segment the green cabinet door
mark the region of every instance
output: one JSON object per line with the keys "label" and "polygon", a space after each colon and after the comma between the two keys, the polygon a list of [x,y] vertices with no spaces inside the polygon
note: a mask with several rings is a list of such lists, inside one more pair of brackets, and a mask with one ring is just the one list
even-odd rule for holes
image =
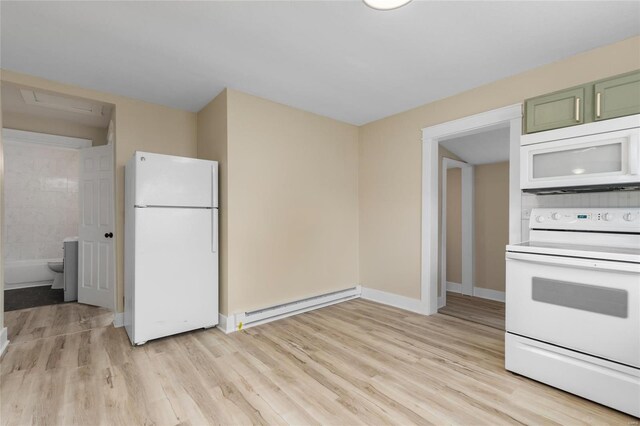
{"label": "green cabinet door", "polygon": [[640,113],[640,70],[632,73],[627,74],[595,83],[594,89],[595,93],[595,120],[602,120]]}
{"label": "green cabinet door", "polygon": [[585,123],[585,95],[589,93],[587,85],[529,99],[525,101],[525,133],[531,133],[575,125]]}

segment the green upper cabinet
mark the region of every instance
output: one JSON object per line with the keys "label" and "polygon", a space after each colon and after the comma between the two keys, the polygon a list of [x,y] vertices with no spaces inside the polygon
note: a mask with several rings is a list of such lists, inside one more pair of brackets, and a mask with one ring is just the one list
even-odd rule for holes
{"label": "green upper cabinet", "polygon": [[594,86],[596,107],[595,105],[595,120],[602,120],[640,113],[640,71],[597,82]]}
{"label": "green upper cabinet", "polygon": [[545,95],[530,99],[525,102],[525,109],[526,113],[525,122],[525,132],[530,133],[581,124],[585,122],[585,97],[589,92],[588,87],[582,86]]}
{"label": "green upper cabinet", "polygon": [[640,113],[640,70],[594,82],[580,86],[532,98],[525,101],[525,109],[523,130],[525,134],[565,127]]}

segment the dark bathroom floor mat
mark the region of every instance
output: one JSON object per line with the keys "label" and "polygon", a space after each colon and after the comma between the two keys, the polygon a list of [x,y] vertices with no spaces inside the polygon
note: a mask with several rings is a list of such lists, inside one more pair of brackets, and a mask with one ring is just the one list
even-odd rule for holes
{"label": "dark bathroom floor mat", "polygon": [[64,303],[64,289],[53,289],[49,286],[39,286],[19,289],[5,290],[4,295],[4,312],[40,306]]}

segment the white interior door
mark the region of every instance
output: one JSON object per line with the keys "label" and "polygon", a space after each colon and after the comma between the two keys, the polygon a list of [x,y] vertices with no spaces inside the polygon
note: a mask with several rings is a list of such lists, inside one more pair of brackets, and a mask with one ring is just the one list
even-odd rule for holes
{"label": "white interior door", "polygon": [[113,309],[115,302],[114,232],[114,169],[113,146],[106,145],[82,149],[81,154],[79,195],[80,213],[79,217],[78,276],[78,302]]}

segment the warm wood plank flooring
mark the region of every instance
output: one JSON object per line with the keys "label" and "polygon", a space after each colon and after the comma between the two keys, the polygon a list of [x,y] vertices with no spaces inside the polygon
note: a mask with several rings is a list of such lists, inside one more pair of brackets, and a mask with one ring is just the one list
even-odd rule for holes
{"label": "warm wood plank flooring", "polygon": [[46,313],[35,310],[9,312],[6,316],[12,342],[1,364],[1,423],[5,425],[24,424],[120,424],[124,425],[287,424],[303,425],[410,424],[632,424],[634,418],[503,370],[503,331],[443,315],[423,316],[361,300],[355,300],[228,335],[212,328],[154,341],[142,347],[131,347],[124,331],[106,324],[105,312],[78,305],[60,305]]}
{"label": "warm wood plank flooring", "polygon": [[447,292],[446,306],[438,310],[439,313],[478,323],[501,330],[505,330],[505,303],[472,296],[468,296],[457,293]]}
{"label": "warm wood plank flooring", "polygon": [[14,311],[5,313],[5,325],[8,329],[10,343],[15,344],[39,339],[71,334],[92,329],[111,325],[113,321],[113,313],[109,310],[76,303],[61,304],[44,306]]}

